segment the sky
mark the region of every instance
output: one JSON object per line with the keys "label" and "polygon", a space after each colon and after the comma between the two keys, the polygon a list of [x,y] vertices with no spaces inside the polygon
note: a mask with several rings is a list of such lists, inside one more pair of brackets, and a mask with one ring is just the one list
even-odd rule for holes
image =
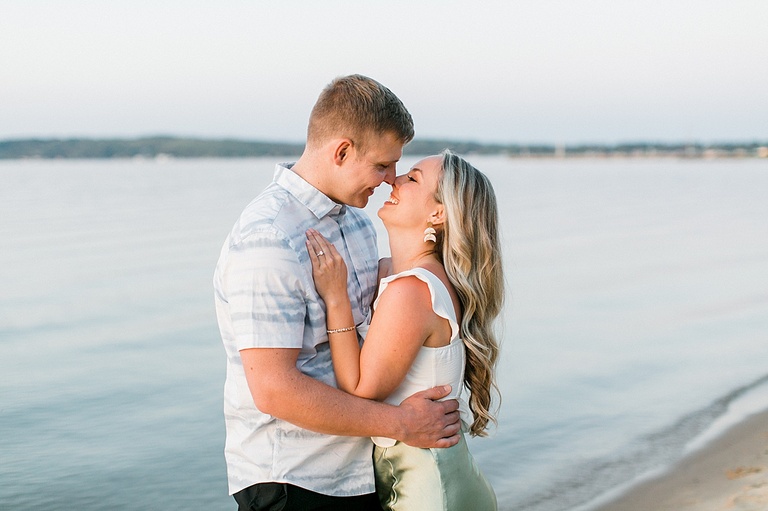
{"label": "sky", "polygon": [[336,76],[360,72],[381,82],[401,98],[414,117],[417,137],[485,142],[514,143],[730,142],[768,140],[768,0],[345,0],[98,0],[0,0],[0,139],[64,137],[133,137],[162,135],[300,142],[304,140],[308,115],[321,89]]}

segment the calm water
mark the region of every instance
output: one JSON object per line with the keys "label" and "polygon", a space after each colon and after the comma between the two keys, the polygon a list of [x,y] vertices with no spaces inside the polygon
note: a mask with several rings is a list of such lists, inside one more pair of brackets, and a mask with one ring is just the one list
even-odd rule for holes
{"label": "calm water", "polygon": [[[478,156],[470,159],[493,179],[501,204],[510,295],[506,310],[500,384],[504,396],[498,426],[489,439],[472,440],[471,448],[498,492],[501,509],[535,511],[586,509],[594,498],[668,462],[740,416],[768,405],[768,161],[530,161]],[[116,161],[0,161],[0,510],[180,509],[231,510],[235,507],[226,490],[221,402],[225,362],[213,312],[211,280],[220,245],[242,207],[270,181],[275,160]],[[370,201],[371,216],[387,196],[386,185]]]}

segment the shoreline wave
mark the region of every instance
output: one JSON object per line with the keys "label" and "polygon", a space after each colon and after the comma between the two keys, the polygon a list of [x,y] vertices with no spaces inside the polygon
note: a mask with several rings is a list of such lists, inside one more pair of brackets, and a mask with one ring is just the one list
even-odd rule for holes
{"label": "shoreline wave", "polygon": [[[671,426],[653,434],[642,437],[641,441],[649,442],[656,445],[654,452],[668,447],[672,452],[668,455],[659,455],[654,466],[645,466],[645,470],[624,482],[605,491],[591,500],[576,507],[572,511],[591,511],[608,502],[618,498],[645,482],[669,472],[673,467],[687,456],[707,448],[731,428],[755,414],[768,410],[768,373],[747,384],[737,388],[715,400],[708,406],[690,413]],[[622,459],[627,459],[639,451],[635,451],[621,456]],[[642,465],[652,465],[649,460]]]}
{"label": "shoreline wave", "polygon": [[693,452],[707,447],[731,427],[752,415],[768,409],[768,373],[719,397],[703,408],[690,412],[665,428],[639,437],[618,451],[614,456],[592,460],[574,467],[563,477],[555,478],[546,490],[533,495],[516,505],[515,509],[521,511],[553,511],[567,509],[574,511],[591,511],[627,493],[642,483],[666,473],[684,458]]}

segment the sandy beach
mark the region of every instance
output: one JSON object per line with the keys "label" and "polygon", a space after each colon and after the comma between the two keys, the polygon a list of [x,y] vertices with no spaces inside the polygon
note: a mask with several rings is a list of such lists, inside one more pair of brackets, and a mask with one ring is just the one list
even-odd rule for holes
{"label": "sandy beach", "polygon": [[618,498],[599,507],[597,511],[768,511],[768,410],[749,417],[726,431],[711,443],[687,456],[668,472],[641,484]]}

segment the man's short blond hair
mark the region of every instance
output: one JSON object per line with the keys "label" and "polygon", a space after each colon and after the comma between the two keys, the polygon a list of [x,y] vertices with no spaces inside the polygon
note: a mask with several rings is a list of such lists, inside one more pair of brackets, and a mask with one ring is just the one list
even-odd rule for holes
{"label": "man's short blond hair", "polygon": [[365,152],[367,143],[374,137],[389,133],[393,135],[405,145],[412,140],[414,133],[412,117],[399,98],[386,87],[371,78],[357,74],[336,78],[322,91],[310,115],[307,137],[307,145],[318,145],[332,138],[339,137],[350,138],[360,151]]}

